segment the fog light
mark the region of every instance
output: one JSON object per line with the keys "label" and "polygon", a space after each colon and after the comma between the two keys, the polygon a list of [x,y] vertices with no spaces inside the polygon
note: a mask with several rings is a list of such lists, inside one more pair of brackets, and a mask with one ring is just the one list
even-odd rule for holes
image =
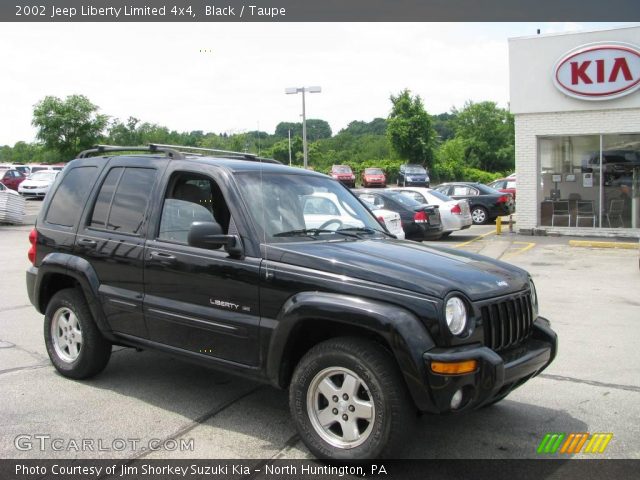
{"label": "fog light", "polygon": [[450,407],[453,410],[457,410],[460,406],[462,403],[463,397],[463,393],[462,389],[458,389],[451,398]]}

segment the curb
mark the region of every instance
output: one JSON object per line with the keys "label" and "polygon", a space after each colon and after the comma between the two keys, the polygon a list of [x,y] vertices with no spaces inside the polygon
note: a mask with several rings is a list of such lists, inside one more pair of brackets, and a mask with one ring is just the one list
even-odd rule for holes
{"label": "curb", "polygon": [[639,245],[635,243],[625,242],[599,241],[570,240],[569,245],[573,247],[581,247],[604,248],[631,249],[639,249]]}

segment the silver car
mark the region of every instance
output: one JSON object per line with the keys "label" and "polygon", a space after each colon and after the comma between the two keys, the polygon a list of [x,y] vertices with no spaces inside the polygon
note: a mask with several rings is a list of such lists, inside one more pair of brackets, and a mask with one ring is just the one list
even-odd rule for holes
{"label": "silver car", "polygon": [[433,189],[421,187],[399,187],[389,189],[391,190],[398,191],[408,196],[421,203],[438,206],[443,226],[443,235],[447,236],[455,231],[469,228],[473,223],[468,203],[466,200],[455,200]]}

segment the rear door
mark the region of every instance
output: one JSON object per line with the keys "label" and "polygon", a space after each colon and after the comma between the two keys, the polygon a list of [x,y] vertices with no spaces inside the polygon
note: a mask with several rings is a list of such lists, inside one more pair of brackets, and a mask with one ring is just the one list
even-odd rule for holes
{"label": "rear door", "polygon": [[111,328],[116,332],[144,338],[148,337],[142,310],[144,289],[143,278],[145,230],[147,225],[149,202],[157,186],[158,179],[167,162],[165,158],[133,157],[114,157],[104,170],[92,195],[92,201],[86,210],[76,238],[75,251],[77,255],[87,260],[95,271],[99,280],[99,299]]}

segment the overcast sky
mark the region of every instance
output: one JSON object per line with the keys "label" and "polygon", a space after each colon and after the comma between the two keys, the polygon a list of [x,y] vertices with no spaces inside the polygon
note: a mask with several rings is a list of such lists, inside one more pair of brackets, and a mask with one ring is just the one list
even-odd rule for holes
{"label": "overcast sky", "polygon": [[422,97],[429,114],[448,112],[453,107],[462,107],[466,100],[493,100],[505,108],[509,102],[507,38],[534,34],[539,27],[543,33],[600,29],[623,24],[599,23],[434,23],[318,23],[222,24],[132,23],[34,24],[3,23],[0,33],[0,145],[35,140],[35,130],[31,125],[33,106],[47,95],[85,94],[106,115],[124,120],[131,116],[180,131],[197,130],[234,133],[258,129],[272,133],[280,121],[300,121],[301,95],[284,95],[285,87],[320,85],[323,93],[307,95],[307,117],[327,120],[335,133],[352,121],[386,117],[390,108],[389,96],[407,88]]}

